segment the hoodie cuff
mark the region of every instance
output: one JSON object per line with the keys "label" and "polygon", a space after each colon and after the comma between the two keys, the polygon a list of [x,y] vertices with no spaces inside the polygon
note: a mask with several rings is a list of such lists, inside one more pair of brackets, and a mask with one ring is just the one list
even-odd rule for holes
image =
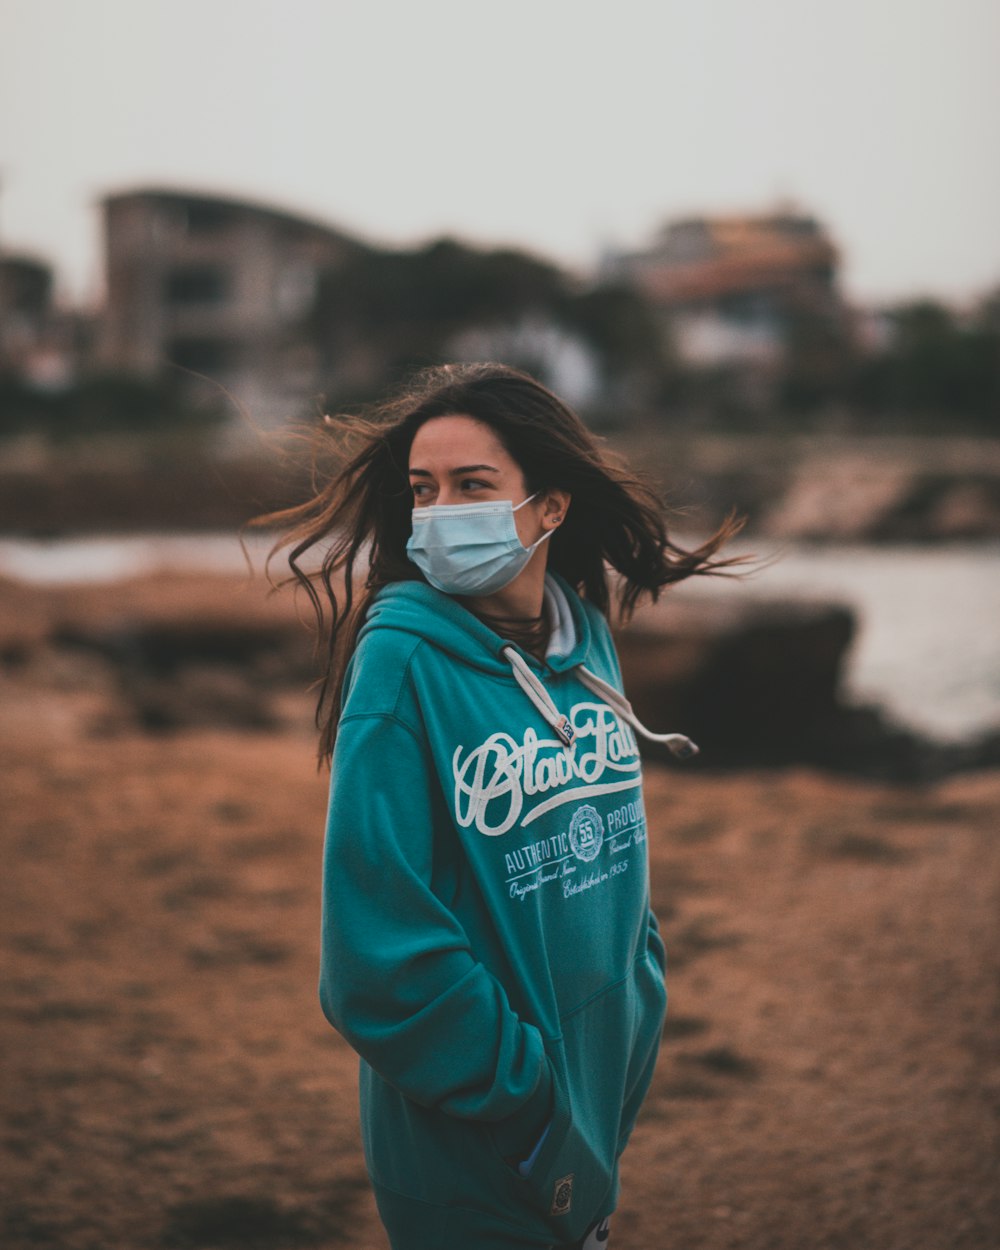
{"label": "hoodie cuff", "polygon": [[516,1157],[520,1160],[528,1155],[551,1120],[553,1108],[553,1084],[549,1062],[546,1057],[541,1077],[531,1097],[512,1115],[490,1126],[495,1143],[504,1157]]}

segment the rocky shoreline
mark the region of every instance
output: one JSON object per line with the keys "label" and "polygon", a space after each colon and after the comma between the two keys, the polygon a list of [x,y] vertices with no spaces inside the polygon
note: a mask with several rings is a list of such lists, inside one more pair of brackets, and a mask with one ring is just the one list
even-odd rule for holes
{"label": "rocky shoreline", "polygon": [[[134,732],[159,734],[194,729],[272,730],[286,726],[290,706],[298,723],[304,719],[302,693],[319,675],[310,610],[301,593],[270,593],[262,578],[175,574],[142,577],[106,585],[46,587],[0,580],[0,664],[9,705],[44,697],[50,688],[87,706],[89,731],[104,737]],[[841,603],[743,599],[732,586],[723,601],[687,596],[682,587],[641,610],[617,637],[626,687],[640,720],[652,728],[680,729],[700,744],[701,756],[683,767],[701,770],[809,765],[861,776],[913,782],[1000,765],[1000,728],[963,743],[936,743],[895,723],[879,707],[851,704],[843,692],[842,673],[856,627],[852,611]],[[666,748],[640,741],[646,758],[672,762]]]}
{"label": "rocky shoreline", "polygon": [[[798,434],[694,434],[671,431],[668,424],[607,436],[608,449],[649,474],[673,507],[680,527],[697,532],[711,531],[732,508],[748,519],[747,533],[771,539],[819,542],[943,542],[1000,537],[1000,439],[937,436]],[[276,435],[273,444],[251,457],[220,459],[172,440],[93,440],[84,447],[9,440],[0,451],[0,534],[37,536],[151,530],[204,530],[236,527],[255,515],[301,501],[308,492],[306,467]]]}
{"label": "rocky shoreline", "polygon": [[[843,672],[858,627],[853,609],[840,602],[746,598],[730,587],[724,600],[688,597],[681,587],[657,606],[645,605],[618,638],[623,675],[637,713],[646,724],[677,724],[698,742],[711,768],[742,768],[806,764],[858,776],[907,781],[926,780],[956,772],[1000,766],[1000,726],[960,743],[935,742],[901,725],[877,705],[853,703],[844,692]],[[650,758],[669,760],[665,747],[643,746]]]}
{"label": "rocky shoreline", "polygon": [[747,533],[771,539],[813,542],[929,543],[1000,537],[1000,439],[863,434],[748,434],[681,436],[651,430],[622,436],[616,444],[631,464],[641,467],[660,483],[686,525],[689,518],[700,531],[717,522],[732,508],[748,518]]}

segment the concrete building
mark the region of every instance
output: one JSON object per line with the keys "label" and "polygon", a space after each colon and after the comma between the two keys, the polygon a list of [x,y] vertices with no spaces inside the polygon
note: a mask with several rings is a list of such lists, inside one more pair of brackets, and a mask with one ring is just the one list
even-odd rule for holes
{"label": "concrete building", "polygon": [[663,314],[671,345],[683,363],[694,366],[737,365],[768,372],[783,365],[793,320],[804,315],[837,326],[846,325],[846,316],[836,285],[838,253],[816,219],[784,209],[764,215],[691,218],[668,223],[648,250],[610,257],[606,269],[638,287]]}
{"label": "concrete building", "polygon": [[49,263],[34,256],[9,253],[0,256],[0,371],[41,389],[57,390],[70,384],[76,379],[86,350],[88,320],[83,314],[62,309],[55,303],[53,273]]}
{"label": "concrete building", "polygon": [[106,288],[98,354],[102,367],[150,376],[175,376],[194,398],[230,403],[234,414],[241,407],[257,426],[270,426],[302,413],[317,386],[321,364],[301,326],[311,307],[320,271],[339,265],[363,245],[332,228],[300,216],[232,198],[173,190],[143,188],[109,195],[102,201],[105,246]]}

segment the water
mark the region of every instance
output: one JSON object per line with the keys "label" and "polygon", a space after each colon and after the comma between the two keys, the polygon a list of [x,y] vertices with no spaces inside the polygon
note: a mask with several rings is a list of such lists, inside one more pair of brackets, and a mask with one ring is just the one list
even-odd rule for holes
{"label": "water", "polygon": [[[941,741],[959,741],[1000,725],[1000,544],[994,541],[926,547],[813,546],[787,543],[780,548],[761,540],[746,546],[761,557],[779,555],[778,561],[743,583],[722,584],[716,579],[694,579],[686,584],[687,593],[835,599],[854,607],[859,617],[859,632],[845,672],[845,689],[852,699],[880,704],[901,723]],[[237,538],[231,533],[196,535],[168,533],[52,540],[0,539],[0,574],[40,584],[105,583],[137,574],[164,571],[245,572],[246,564]],[[252,533],[245,539],[253,568],[260,570],[271,539]],[[280,556],[275,571],[285,572]],[[728,550],[740,551],[739,541]]]}
{"label": "water", "polygon": [[[43,585],[89,584],[110,582],[148,573],[176,572],[238,573],[248,568],[238,540],[231,532],[201,534],[158,533],[80,537],[50,540],[0,539],[0,575]],[[243,538],[254,568],[259,570],[271,541],[253,532]]]}
{"label": "water", "polygon": [[[845,671],[845,689],[852,700],[879,703],[901,723],[939,741],[960,741],[986,729],[1000,728],[1000,544],[995,541],[926,546],[818,546],[799,544],[733,543],[727,551],[751,550],[761,557],[776,556],[778,561],[739,585],[739,593],[751,596],[834,599],[856,609],[859,629]],[[685,584],[698,594],[709,593],[708,578]],[[720,593],[716,581],[710,593]]]}

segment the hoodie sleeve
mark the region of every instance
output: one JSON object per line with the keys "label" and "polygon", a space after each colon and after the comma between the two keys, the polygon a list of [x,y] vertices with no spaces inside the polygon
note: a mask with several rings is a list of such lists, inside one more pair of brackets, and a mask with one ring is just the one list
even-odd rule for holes
{"label": "hoodie sleeve", "polygon": [[539,1030],[514,1014],[502,985],[472,954],[466,934],[446,905],[432,890],[435,773],[422,741],[405,722],[387,712],[346,716],[340,723],[333,761],[324,858],[320,999],[326,1017],[380,1076],[416,1103],[459,1117],[492,1122],[500,1148],[514,1150],[534,1140],[547,1122],[552,1094],[552,1075]]}

